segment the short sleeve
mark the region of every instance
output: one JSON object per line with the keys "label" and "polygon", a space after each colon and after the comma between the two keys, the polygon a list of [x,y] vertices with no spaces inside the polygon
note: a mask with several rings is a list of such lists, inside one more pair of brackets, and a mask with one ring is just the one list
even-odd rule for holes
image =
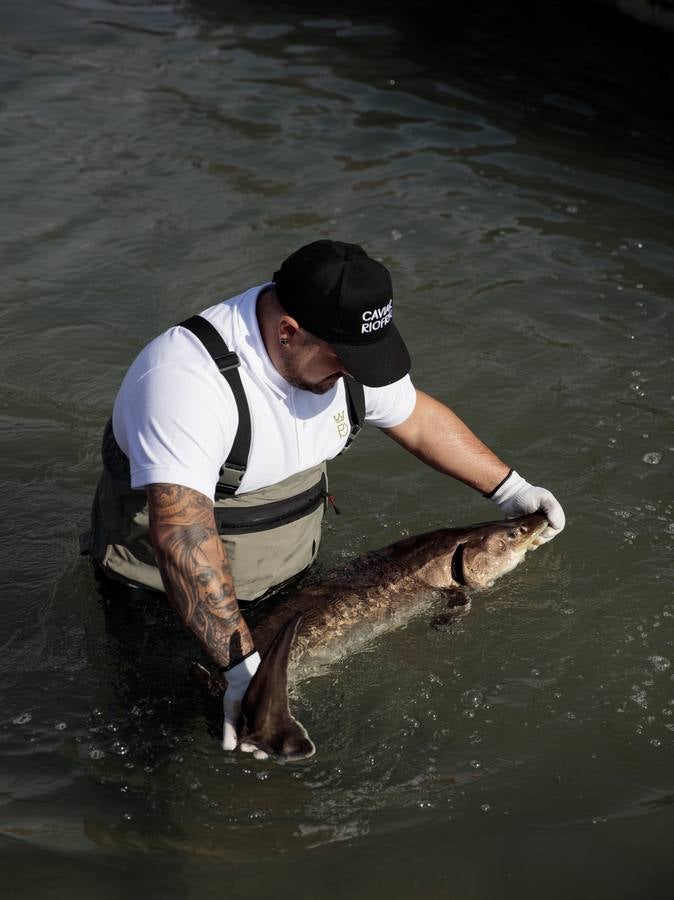
{"label": "short sleeve", "polygon": [[216,382],[198,365],[160,365],[150,369],[135,380],[132,368],[122,386],[113,411],[113,430],[121,447],[129,456],[132,488],[140,488],[152,483],[174,483],[196,490],[212,499],[222,463],[231,449],[238,421],[236,406],[230,389],[219,376]]}
{"label": "short sleeve", "polygon": [[378,388],[364,387],[366,409],[365,420],[370,423],[382,428],[392,428],[402,423],[411,415],[416,403],[416,392],[408,374],[393,384]]}

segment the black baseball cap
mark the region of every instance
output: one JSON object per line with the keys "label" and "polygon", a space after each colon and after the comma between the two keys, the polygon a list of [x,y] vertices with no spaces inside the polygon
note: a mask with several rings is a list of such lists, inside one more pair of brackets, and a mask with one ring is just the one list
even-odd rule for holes
{"label": "black baseball cap", "polygon": [[329,344],[355,379],[366,386],[379,387],[393,383],[409,372],[411,363],[408,351],[392,320],[393,300],[390,274],[383,265],[369,257],[359,245],[329,240],[320,240],[302,247],[286,259],[273,277],[277,296],[285,311],[295,319],[301,327]]}

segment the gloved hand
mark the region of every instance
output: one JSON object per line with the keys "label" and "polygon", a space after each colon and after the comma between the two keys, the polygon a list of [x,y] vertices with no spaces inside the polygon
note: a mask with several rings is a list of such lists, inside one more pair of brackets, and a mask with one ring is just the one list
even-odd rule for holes
{"label": "gloved hand", "polygon": [[541,487],[531,485],[517,473],[513,470],[501,485],[488,498],[495,502],[507,518],[518,516],[541,510],[547,517],[550,526],[539,536],[538,543],[546,543],[562,531],[565,525],[565,517],[562,507],[551,492]]}
{"label": "gloved hand", "polygon": [[238,742],[238,726],[242,701],[248,686],[260,663],[260,654],[255,652],[224,673],[227,683],[227,688],[223,697],[224,718],[222,748],[229,751],[236,749]]}

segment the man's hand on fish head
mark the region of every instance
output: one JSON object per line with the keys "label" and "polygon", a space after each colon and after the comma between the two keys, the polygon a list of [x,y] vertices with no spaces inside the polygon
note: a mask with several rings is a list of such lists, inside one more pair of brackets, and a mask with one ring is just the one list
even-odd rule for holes
{"label": "man's hand on fish head", "polygon": [[227,688],[224,694],[223,702],[224,712],[223,737],[222,746],[224,750],[229,751],[235,750],[238,744],[241,713],[241,704],[249,684],[261,662],[259,652],[255,652],[224,672],[227,683]]}
{"label": "man's hand on fish head", "polygon": [[531,485],[516,472],[512,471],[505,480],[489,498],[497,505],[507,518],[540,511],[544,513],[548,520],[550,526],[541,534],[536,545],[546,543],[560,533],[565,526],[565,514],[560,504],[551,492],[543,487]]}

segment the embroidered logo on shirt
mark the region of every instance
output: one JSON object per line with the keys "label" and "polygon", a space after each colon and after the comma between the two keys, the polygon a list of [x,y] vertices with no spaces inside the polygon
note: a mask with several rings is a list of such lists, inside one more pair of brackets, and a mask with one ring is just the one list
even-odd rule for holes
{"label": "embroidered logo on shirt", "polygon": [[341,411],[334,415],[333,418],[336,424],[337,429],[339,437],[343,438],[347,436],[349,431],[349,426],[346,420],[346,415],[345,411]]}
{"label": "embroidered logo on shirt", "polygon": [[371,310],[367,310],[362,313],[362,322],[361,333],[367,333],[379,330],[388,324],[392,318],[392,299],[384,306]]}

